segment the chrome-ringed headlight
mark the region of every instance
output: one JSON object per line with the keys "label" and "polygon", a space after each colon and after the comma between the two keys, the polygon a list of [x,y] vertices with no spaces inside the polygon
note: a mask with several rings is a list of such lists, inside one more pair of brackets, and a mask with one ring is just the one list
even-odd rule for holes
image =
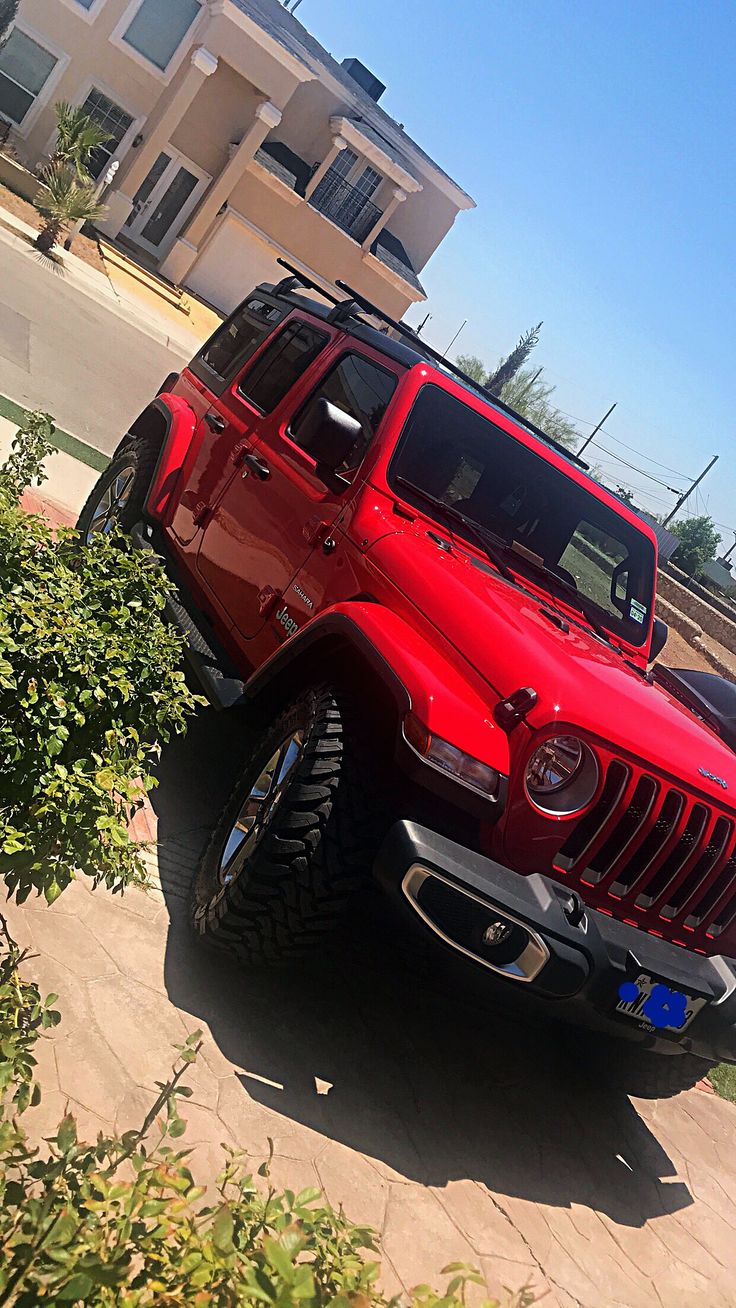
{"label": "chrome-ringed headlight", "polygon": [[532,804],[542,812],[555,816],[569,816],[584,809],[592,799],[598,784],[599,770],[595,753],[585,742],[573,735],[557,735],[549,738],[536,748],[528,760],[525,772],[525,790]]}

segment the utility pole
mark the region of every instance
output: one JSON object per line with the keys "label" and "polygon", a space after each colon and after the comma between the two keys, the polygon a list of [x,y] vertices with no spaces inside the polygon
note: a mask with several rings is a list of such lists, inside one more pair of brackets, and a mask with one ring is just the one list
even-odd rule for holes
{"label": "utility pole", "polygon": [[577,452],[579,457],[584,451],[593,439],[593,438],[603,426],[614,410],[616,406],[616,402],[614,402],[604,416],[586,439]]}
{"label": "utility pole", "polygon": [[430,320],[432,316],[431,312],[429,312],[415,330],[417,335],[420,335],[426,324]]}
{"label": "utility pole", "polygon": [[516,398],[517,403],[526,395],[533,386],[543,371],[543,366],[537,369],[537,370]]}
{"label": "utility pole", "polygon": [[682,494],[670,514],[663,520],[662,525],[664,528],[674,518],[684,502],[685,502],[715,464],[718,460],[719,456],[715,455],[706,467],[701,473],[693,482],[687,491]]}
{"label": "utility pole", "polygon": [[726,562],[730,557],[736,547],[736,531],[734,534],[734,541],[732,545],[724,556],[722,556],[722,562]]}

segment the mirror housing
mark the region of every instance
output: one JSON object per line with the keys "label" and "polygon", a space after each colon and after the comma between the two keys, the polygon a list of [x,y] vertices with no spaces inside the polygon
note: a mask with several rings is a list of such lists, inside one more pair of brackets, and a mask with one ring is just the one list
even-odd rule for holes
{"label": "mirror housing", "polygon": [[650,662],[657,658],[665,646],[668,636],[668,625],[661,619],[655,617],[653,621],[649,658]]}
{"label": "mirror housing", "polygon": [[350,484],[335,471],[348,458],[363,434],[363,430],[359,421],[322,397],[311,407],[298,431],[298,444],[316,462],[318,475],[330,489],[336,489],[336,482],[341,486]]}

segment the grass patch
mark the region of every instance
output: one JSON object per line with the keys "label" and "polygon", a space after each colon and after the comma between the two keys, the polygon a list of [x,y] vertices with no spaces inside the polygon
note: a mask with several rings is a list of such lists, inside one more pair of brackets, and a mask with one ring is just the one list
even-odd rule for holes
{"label": "grass patch", "polygon": [[719,1064],[709,1074],[709,1079],[717,1094],[724,1099],[736,1104],[736,1066],[728,1064]]}
{"label": "grass patch", "polygon": [[[57,428],[51,440],[55,447],[100,473],[105,470],[110,461],[108,456],[77,438]],[[0,395],[0,417],[20,425],[24,422],[28,411],[20,405]]]}

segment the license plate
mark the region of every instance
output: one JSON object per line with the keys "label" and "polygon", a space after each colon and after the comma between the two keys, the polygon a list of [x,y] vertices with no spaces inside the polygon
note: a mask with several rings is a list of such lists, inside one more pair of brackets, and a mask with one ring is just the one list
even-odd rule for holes
{"label": "license plate", "polygon": [[633,1019],[646,1029],[668,1031],[680,1033],[685,1030],[692,1020],[708,1001],[704,998],[691,996],[684,992],[672,988],[642,972],[635,981],[627,980],[620,985],[616,1012]]}

